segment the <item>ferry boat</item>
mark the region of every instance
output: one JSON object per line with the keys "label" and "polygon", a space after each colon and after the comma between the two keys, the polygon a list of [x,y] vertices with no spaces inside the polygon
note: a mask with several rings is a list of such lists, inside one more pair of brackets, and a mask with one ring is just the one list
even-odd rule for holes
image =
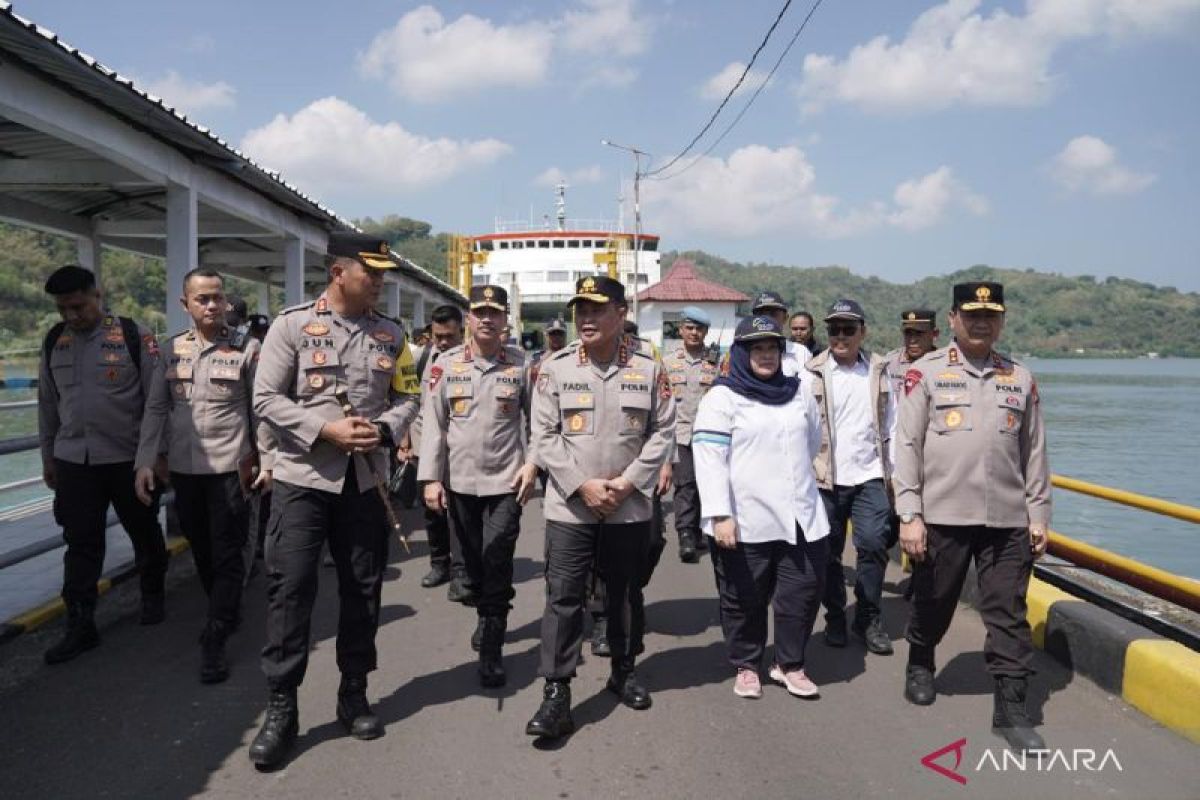
{"label": "ferry boat", "polygon": [[472,237],[470,246],[474,256],[471,284],[489,284],[504,287],[508,292],[512,306],[513,330],[531,332],[557,317],[567,320],[566,303],[574,293],[576,280],[589,276],[613,273],[626,287],[631,304],[636,292],[661,280],[659,236],[651,233],[636,233],[625,229],[622,214],[617,220],[568,218],[566,210],[566,184],[556,185],[556,212],[552,221],[548,214],[541,221],[496,219],[493,232]]}

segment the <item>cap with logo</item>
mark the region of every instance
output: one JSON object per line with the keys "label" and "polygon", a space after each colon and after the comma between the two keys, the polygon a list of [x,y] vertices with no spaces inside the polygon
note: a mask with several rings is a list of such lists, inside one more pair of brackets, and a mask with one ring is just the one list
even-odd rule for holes
{"label": "cap with logo", "polygon": [[936,311],[928,309],[909,309],[901,312],[901,319],[902,329],[918,329],[929,330],[936,327]]}
{"label": "cap with logo", "polygon": [[865,323],[865,314],[860,304],[853,300],[843,298],[836,301],[829,307],[828,312],[824,319],[825,322],[836,320],[850,320]]}
{"label": "cap with logo", "polygon": [[785,338],[782,328],[772,317],[760,315],[742,319],[735,330],[734,341],[739,343],[767,339],[773,339],[784,340]]}
{"label": "cap with logo", "polygon": [[503,287],[488,285],[476,285],[471,287],[469,295],[470,309],[474,310],[480,308],[492,308],[503,312],[508,312],[508,297],[507,292]]}
{"label": "cap with logo", "polygon": [[755,296],[752,307],[752,311],[754,314],[775,309],[781,309],[786,311],[788,307],[784,301],[781,295],[773,291],[763,291]]}
{"label": "cap with logo", "polygon": [[580,301],[588,301],[598,303],[605,303],[614,302],[618,304],[625,304],[625,288],[619,281],[603,275],[583,277],[576,282],[576,290],[574,296],[569,300],[567,305],[570,306]]}
{"label": "cap with logo", "polygon": [[561,319],[556,318],[547,324],[544,329],[546,333],[566,333],[567,329],[565,322]]}
{"label": "cap with logo", "polygon": [[956,284],[953,288],[953,299],[954,307],[962,311],[986,310],[1004,312],[1003,286],[998,282],[971,282]]}
{"label": "cap with logo", "polygon": [[708,328],[711,326],[711,319],[708,313],[701,309],[695,306],[686,306],[680,310],[680,317],[683,322],[690,322]]}
{"label": "cap with logo", "polygon": [[385,270],[397,268],[398,264],[390,258],[391,249],[388,241],[373,235],[340,231],[330,233],[328,239],[327,254],[332,256],[352,258],[371,268]]}

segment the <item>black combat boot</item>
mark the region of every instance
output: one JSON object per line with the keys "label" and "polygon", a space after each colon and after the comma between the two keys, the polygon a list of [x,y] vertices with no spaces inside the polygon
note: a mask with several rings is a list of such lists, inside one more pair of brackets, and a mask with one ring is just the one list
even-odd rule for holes
{"label": "black combat boot", "polygon": [[652,700],[649,690],[638,681],[634,668],[634,662],[632,658],[618,659],[614,658],[612,662],[612,671],[606,688],[619,697],[622,703],[628,707],[637,710],[644,710],[650,708],[652,704]]}
{"label": "black combat boot", "polygon": [[473,651],[480,652],[484,628],[484,617],[478,617],[475,629],[470,638],[470,645]]}
{"label": "black combat boot", "polygon": [[682,533],[679,537],[679,557],[681,562],[690,564],[699,562],[699,556],[697,550],[695,539],[691,533]]}
{"label": "black combat boot", "polygon": [[298,716],[297,693],[295,687],[273,687],[270,692],[269,701],[265,721],[249,748],[249,759],[257,766],[263,768],[273,768],[282,763],[288,751],[298,735]]}
{"label": "black combat boot", "polygon": [[452,602],[458,602],[469,607],[475,607],[478,602],[478,595],[474,588],[469,585],[467,577],[463,572],[457,571],[452,574],[447,591],[447,599]]}
{"label": "black combat boot", "polygon": [[930,705],[936,700],[936,691],[934,685],[934,653],[933,648],[910,644],[909,654],[906,670],[906,679],[904,693],[905,698],[916,705]]}
{"label": "black combat boot", "polygon": [[339,687],[336,714],[338,719],[349,733],[355,738],[362,740],[370,740],[380,737],[383,733],[383,726],[371,709],[366,697],[367,680],[365,676],[355,676],[343,675]]}
{"label": "black combat boot", "polygon": [[842,648],[847,645],[847,635],[845,617],[833,618],[827,617],[824,635],[825,642],[829,647]]}
{"label": "black combat boot", "polygon": [[497,616],[481,617],[482,631],[479,665],[478,669],[480,682],[483,687],[498,687],[506,684],[506,675],[502,658],[502,647],[506,630],[507,621],[505,617]]}
{"label": "black combat boot", "polygon": [[44,659],[46,664],[57,664],[71,660],[84,652],[97,646],[100,641],[94,621],[94,604],[90,603],[73,602],[67,604],[66,632],[63,638],[44,653]]}
{"label": "black combat boot", "polygon": [[612,654],[607,637],[607,621],[605,617],[596,615],[593,619],[593,629],[590,647],[592,655],[600,657],[606,657]]}
{"label": "black combat boot", "polygon": [[1036,731],[1026,709],[1027,682],[1024,677],[998,676],[995,682],[993,726],[993,732],[1005,738],[1011,749],[1019,753],[1045,749],[1045,742]]}
{"label": "black combat boot", "polygon": [[551,739],[560,738],[573,732],[574,725],[571,713],[571,696],[569,682],[565,680],[552,680],[548,679],[545,684],[543,694],[543,702],[526,727],[526,735]]}
{"label": "black combat boot", "polygon": [[450,574],[449,569],[443,564],[437,563],[432,565],[430,571],[421,579],[420,583],[423,588],[433,588],[447,583],[450,579]]}
{"label": "black combat boot", "polygon": [[156,625],[164,621],[165,617],[165,595],[162,593],[144,593],[142,597],[142,602],[141,613],[139,623],[142,625]]}
{"label": "black combat boot", "polygon": [[229,676],[229,669],[226,657],[225,644],[229,634],[229,628],[222,622],[215,620],[210,620],[201,634],[200,639],[201,651],[200,682],[207,684],[224,682]]}
{"label": "black combat boot", "polygon": [[866,647],[871,653],[878,655],[893,655],[893,647],[886,631],[881,617],[877,617],[864,624],[857,620],[851,627],[854,634],[863,639]]}

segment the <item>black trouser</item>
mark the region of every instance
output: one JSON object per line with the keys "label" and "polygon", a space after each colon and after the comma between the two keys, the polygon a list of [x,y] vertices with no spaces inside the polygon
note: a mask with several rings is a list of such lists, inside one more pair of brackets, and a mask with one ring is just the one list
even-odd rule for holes
{"label": "black trouser", "polygon": [[163,533],[158,520],[158,498],[148,507],[136,498],[134,483],[135,474],[132,462],[98,465],[82,465],[55,459],[56,487],[53,506],[55,519],[62,526],[65,539],[63,597],[65,603],[94,604],[98,596],[97,583],[102,573],[106,547],[107,510],[111,503],[132,543],[143,596],[163,594],[167,559]]}
{"label": "black trouser", "polygon": [[514,493],[490,496],[463,494],[450,491],[448,495],[448,509],[459,543],[469,582],[479,594],[477,609],[479,616],[507,616],[515,592],[513,588],[513,558],[520,527],[521,508]]}
{"label": "black trouser", "polygon": [[388,554],[388,527],[385,508],[374,489],[359,493],[352,461],[341,494],[310,489],[279,481],[274,484],[272,514],[266,549],[267,593],[267,642],[262,653],[262,668],[272,687],[295,687],[303,681],[309,656],[311,611],[317,594],[322,546],[327,541],[336,568],[340,601],[336,647],[338,668],[344,675],[363,676],[377,667],[375,639],[380,613],[382,578]]}
{"label": "black trouser", "polygon": [[248,533],[250,504],[243,493],[237,472],[209,475],[194,475],[171,472],[171,477],[180,526],[189,543],[198,574],[209,599],[208,619],[233,625],[237,620],[245,577],[245,549]]}
{"label": "black trouser", "polygon": [[673,466],[673,480],[674,492],[673,505],[675,530],[681,541],[684,535],[689,535],[694,543],[700,538],[700,508],[698,490],[695,475],[692,451],[691,446],[677,445],[678,460]]}
{"label": "black trouser", "polygon": [[821,490],[831,529],[824,601],[827,621],[839,622],[844,620],[847,597],[843,577],[842,560],[848,520],[853,522],[853,541],[857,554],[854,593],[857,601],[855,623],[863,627],[881,615],[882,588],[888,559],[888,549],[891,538],[891,507],[882,479],[875,479],[856,486],[835,486],[833,491]]}
{"label": "black trouser", "polygon": [[988,671],[994,676],[1023,677],[1032,673],[1033,646],[1027,616],[1026,594],[1034,560],[1027,528],[992,528],[981,526],[947,526],[929,524],[927,528],[927,551],[924,559],[914,564],[912,578],[912,611],[906,634],[907,641],[931,658],[933,650],[947,631],[954,614],[971,560],[975,562],[979,592],[976,606],[986,628],[984,655]]}
{"label": "black trouser", "polygon": [[454,576],[460,576],[466,574],[463,554],[459,534],[451,529],[452,523],[447,511],[435,512],[422,502],[431,567],[441,566]]}
{"label": "black trouser", "polygon": [[785,670],[804,667],[806,647],[819,609],[825,582],[828,545],[827,538],[808,543],[797,526],[797,544],[780,541],[738,544],[733,550],[714,545],[712,553],[720,604],[720,617],[731,665],[756,670],[760,668],[768,631],[767,609],[769,605],[774,612],[775,661]]}
{"label": "black trouser", "polygon": [[539,674],[547,679],[568,679],[574,676],[583,637],[583,610],[593,561],[604,581],[608,639],[614,661],[626,661],[643,652],[644,606],[639,578],[644,572],[652,525],[650,521],[619,524],[582,524],[546,521],[546,581],[547,598],[541,627],[541,652]]}

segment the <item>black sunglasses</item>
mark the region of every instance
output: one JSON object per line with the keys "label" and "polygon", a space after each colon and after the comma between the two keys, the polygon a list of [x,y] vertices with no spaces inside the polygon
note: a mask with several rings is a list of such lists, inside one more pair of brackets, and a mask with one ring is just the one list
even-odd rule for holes
{"label": "black sunglasses", "polygon": [[827,334],[830,336],[841,336],[852,337],[858,332],[859,328],[857,323],[850,323],[842,325],[831,325],[827,326]]}

